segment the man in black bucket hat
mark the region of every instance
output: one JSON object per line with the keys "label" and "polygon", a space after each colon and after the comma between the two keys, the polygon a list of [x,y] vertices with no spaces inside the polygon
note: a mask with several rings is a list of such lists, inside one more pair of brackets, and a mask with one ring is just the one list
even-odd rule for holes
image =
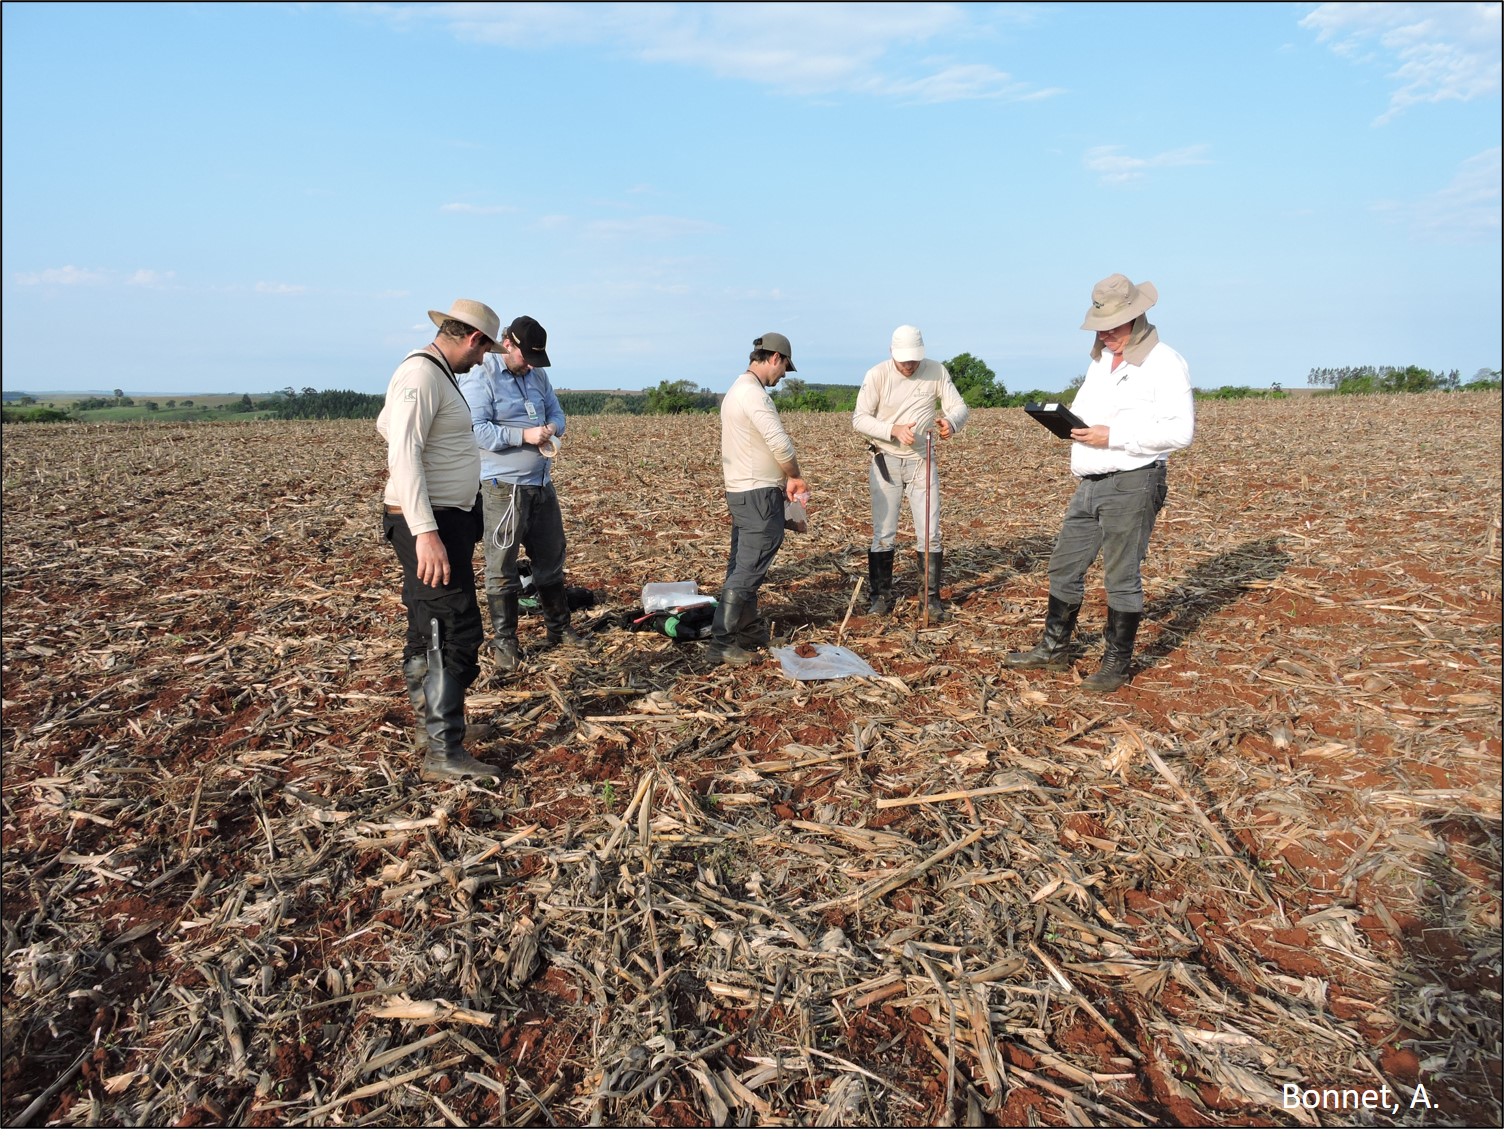
{"label": "man in black bucket hat", "polygon": [[1086,572],[1100,552],[1108,607],[1101,667],[1081,682],[1083,690],[1113,692],[1129,680],[1133,646],[1144,608],[1141,570],[1154,522],[1167,497],[1166,463],[1169,453],[1189,446],[1194,434],[1193,394],[1187,363],[1160,339],[1145,313],[1158,301],[1157,289],[1148,281],[1137,285],[1119,273],[1096,284],[1082,329],[1093,332],[1092,360],[1070,409],[1090,426],[1071,430],[1071,471],[1079,480],[1056,539],[1049,565],[1049,598],[1043,636],[1032,650],[1005,655],[1006,668],[1070,670],[1069,646],[1083,599]]}

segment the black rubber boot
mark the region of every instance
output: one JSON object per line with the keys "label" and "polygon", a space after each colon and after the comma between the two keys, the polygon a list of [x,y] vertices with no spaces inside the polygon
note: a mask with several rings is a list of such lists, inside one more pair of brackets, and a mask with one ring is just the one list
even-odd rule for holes
{"label": "black rubber boot", "polygon": [[755,594],[733,590],[725,590],[717,607],[706,655],[712,664],[746,665],[757,660],[757,653],[738,644],[737,639],[750,614],[755,612]]}
{"label": "black rubber boot", "polygon": [[[421,753],[427,749],[428,742],[427,729],[427,700],[425,688],[428,666],[426,655],[417,655],[407,659],[402,666],[409,698],[415,713],[415,726],[413,737],[415,750]],[[465,745],[472,745],[488,739],[495,735],[495,726],[479,724],[467,724],[465,731]]]}
{"label": "black rubber boot", "polygon": [[1120,612],[1109,608],[1104,633],[1105,650],[1099,669],[1081,682],[1081,689],[1096,692],[1113,692],[1129,681],[1134,643],[1142,614]]}
{"label": "black rubber boot", "polygon": [[894,552],[890,549],[885,551],[868,551],[869,602],[867,614],[881,616],[890,613],[894,604],[893,576]]}
{"label": "black rubber boot", "polygon": [[1081,603],[1069,604],[1050,594],[1044,631],[1038,644],[1029,651],[1008,653],[1002,663],[1006,668],[1021,669],[1044,669],[1056,672],[1068,671],[1070,667],[1069,647],[1079,613]]}
{"label": "black rubber boot", "polygon": [[519,668],[521,656],[517,638],[517,630],[519,611],[519,600],[517,594],[488,594],[487,598],[493,625],[492,649],[497,671],[503,675],[509,675]]}
{"label": "black rubber boot", "polygon": [[585,646],[589,640],[572,630],[569,625],[570,613],[564,583],[559,583],[536,589],[547,630],[546,641],[549,646]]}
{"label": "black rubber boot", "polygon": [[733,632],[738,646],[749,651],[757,651],[768,648],[770,640],[767,624],[760,618],[758,596],[754,593],[744,606],[740,627]]}
{"label": "black rubber boot", "polygon": [[447,781],[465,778],[501,777],[501,769],[476,760],[465,748],[466,729],[464,711],[465,688],[456,676],[445,670],[429,670],[424,682],[427,716],[426,720],[427,748],[422,773],[424,780]]}
{"label": "black rubber boot", "polygon": [[940,594],[943,575],[943,552],[933,550],[927,554],[927,572],[928,584],[927,607],[930,620],[936,622],[945,620],[946,614],[945,606]]}

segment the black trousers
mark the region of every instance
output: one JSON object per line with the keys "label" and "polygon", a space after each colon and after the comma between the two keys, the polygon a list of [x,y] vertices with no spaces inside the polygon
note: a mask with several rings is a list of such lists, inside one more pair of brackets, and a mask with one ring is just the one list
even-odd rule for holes
{"label": "black trousers", "polygon": [[482,515],[478,497],[473,509],[435,508],[439,537],[445,548],[451,567],[450,582],[432,588],[417,578],[416,542],[402,514],[384,513],[381,524],[384,537],[392,545],[403,572],[402,599],[407,612],[407,629],[403,660],[427,653],[431,620],[438,619],[445,672],[455,675],[465,687],[478,676],[478,651],[484,639],[484,626],[477,600],[473,556],[482,528]]}

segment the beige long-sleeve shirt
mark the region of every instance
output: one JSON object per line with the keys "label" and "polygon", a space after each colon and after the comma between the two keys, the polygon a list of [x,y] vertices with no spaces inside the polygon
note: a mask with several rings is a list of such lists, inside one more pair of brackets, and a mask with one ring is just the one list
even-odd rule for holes
{"label": "beige long-sleeve shirt", "polygon": [[377,430],[387,442],[388,475],[383,498],[387,505],[400,507],[411,532],[415,535],[437,530],[434,507],[473,508],[479,489],[480,461],[473,432],[469,407],[447,370],[421,355],[411,355],[400,364],[390,380],[384,407],[377,420]]}
{"label": "beige long-sleeve shirt", "polygon": [[796,453],[793,442],[783,427],[778,412],[767,390],[751,372],[745,372],[733,382],[721,404],[721,452],[725,487],[728,492],[739,492],[787,485],[783,466],[795,461]]}
{"label": "beige long-sleeve shirt", "polygon": [[939,400],[942,415],[959,434],[970,412],[942,362],[925,358],[912,377],[904,377],[891,358],[874,366],[865,374],[852,420],[854,430],[869,437],[878,448],[890,454],[905,457],[924,454],[924,445],[904,445],[891,438],[896,424],[929,423],[935,419],[935,403]]}

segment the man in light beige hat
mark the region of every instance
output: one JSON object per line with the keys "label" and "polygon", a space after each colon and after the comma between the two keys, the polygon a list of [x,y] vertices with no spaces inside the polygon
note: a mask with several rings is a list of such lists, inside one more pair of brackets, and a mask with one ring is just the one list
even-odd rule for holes
{"label": "man in light beige hat", "polygon": [[424,779],[439,781],[500,776],[500,769],[476,760],[464,746],[482,735],[465,729],[465,690],[478,674],[478,650],[485,636],[475,586],[473,550],[483,527],[479,493],[480,463],[471,425],[471,414],[456,377],[499,349],[500,321],[494,310],[480,302],[460,299],[446,312],[431,309],[428,315],[439,330],[429,345],[406,356],[391,378],[376,428],[386,441],[389,475],[384,492],[383,534],[394,549],[403,573],[402,597],[408,618],[402,668],[417,720]]}
{"label": "man in light beige hat", "polygon": [[1079,480],[1056,539],[1049,565],[1049,596],[1043,636],[1032,650],[1005,655],[1005,667],[1062,671],[1070,670],[1070,644],[1083,598],[1086,572],[1101,552],[1107,605],[1103,658],[1097,671],[1080,682],[1083,690],[1113,692],[1129,680],[1133,648],[1144,607],[1141,572],[1154,522],[1167,497],[1167,456],[1191,444],[1194,432],[1193,392],[1186,360],[1163,342],[1145,314],[1159,299],[1154,285],[1114,274],[1095,285],[1082,329],[1094,332],[1091,361],[1071,409],[1088,427],[1072,429],[1071,471]]}
{"label": "man in light beige hat", "polygon": [[943,364],[926,356],[922,332],[913,325],[902,325],[892,334],[889,358],[868,370],[863,380],[852,419],[853,430],[868,438],[870,491],[872,507],[872,539],[868,554],[869,614],[882,615],[892,610],[894,551],[902,502],[907,498],[915,531],[915,542],[928,588],[926,607],[932,620],[944,617],[940,591],[943,574],[939,479],[932,442],[925,439],[931,431],[942,440],[948,440],[962,429],[970,412]]}
{"label": "man in light beige hat", "polygon": [[787,336],[768,332],[754,341],[747,369],[732,383],[720,406],[723,478],[732,527],[727,573],[711,630],[708,658],[714,664],[744,665],[754,661],[763,641],[758,634],[758,593],[785,535],[785,503],[807,493],[793,442],[785,430],[768,390],[795,369]]}

